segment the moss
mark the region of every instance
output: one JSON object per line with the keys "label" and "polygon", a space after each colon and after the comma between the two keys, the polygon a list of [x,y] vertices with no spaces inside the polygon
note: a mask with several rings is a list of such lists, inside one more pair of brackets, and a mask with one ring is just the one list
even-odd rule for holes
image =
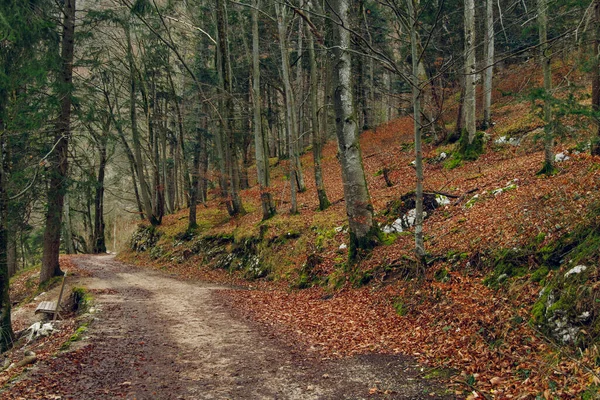
{"label": "moss", "polygon": [[536,175],[540,175],[551,176],[557,173],[558,171],[554,165],[550,162],[545,161],[542,167],[536,174]]}
{"label": "moss", "polygon": [[408,309],[404,302],[402,298],[396,298],[393,303],[393,307],[398,315],[400,316],[404,316],[408,314]]}
{"label": "moss", "polygon": [[78,327],[74,334],[70,336],[68,340],[60,347],[60,350],[68,350],[72,344],[73,343],[81,340],[88,329],[91,322],[92,321],[88,321],[79,327]]}
{"label": "moss", "polygon": [[450,279],[450,274],[448,270],[446,268],[442,267],[436,271],[434,275],[434,279],[440,282],[448,282]]}
{"label": "moss", "polygon": [[443,164],[445,169],[450,170],[454,169],[458,167],[462,166],[463,160],[462,156],[458,154],[454,154]]}
{"label": "moss", "polygon": [[368,253],[375,247],[380,244],[379,235],[379,230],[376,225],[374,225],[365,236],[358,238],[354,232],[350,231],[349,249],[348,254],[348,259],[351,263],[357,261]]}
{"label": "moss", "polygon": [[549,268],[546,266],[542,266],[532,273],[531,278],[530,278],[532,282],[540,282],[544,280],[547,276],[549,272]]}
{"label": "moss", "polygon": [[382,244],[386,246],[392,245],[397,240],[400,235],[400,234],[395,232],[389,233],[380,232],[379,239]]}
{"label": "moss", "polygon": [[461,156],[463,160],[472,161],[477,160],[484,151],[484,137],[485,133],[480,131],[476,132],[475,136],[471,144],[469,141],[467,130],[463,130],[458,145],[458,152]]}
{"label": "moss", "polygon": [[493,288],[497,288],[500,283],[511,277],[519,277],[528,273],[530,264],[533,260],[536,250],[530,246],[523,248],[498,249],[489,256],[490,262],[493,267],[492,273],[484,279],[484,284]]}
{"label": "moss", "polygon": [[73,287],[71,291],[71,296],[73,301],[73,305],[74,311],[81,312],[85,312],[89,307],[92,301],[92,297],[91,296],[86,289],[79,287]]}

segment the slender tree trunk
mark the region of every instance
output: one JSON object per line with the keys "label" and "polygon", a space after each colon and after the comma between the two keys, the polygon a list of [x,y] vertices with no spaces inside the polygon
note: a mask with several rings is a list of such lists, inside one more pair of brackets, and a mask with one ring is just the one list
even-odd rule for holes
{"label": "slender tree trunk", "polygon": [[260,0],[254,0],[252,12],[252,62],[253,66],[252,87],[253,110],[255,153],[258,183],[260,188],[263,220],[271,218],[276,212],[270,191],[270,179],[268,155],[265,151],[265,147],[266,140],[263,127],[262,120],[260,88],[260,62],[259,57],[260,53],[259,42],[258,15],[258,9],[260,6]]}
{"label": "slender tree trunk", "polygon": [[[72,85],[74,50],[75,16],[76,0],[65,0],[63,7],[63,30],[61,52],[61,60],[62,64],[59,76],[60,82],[60,114],[57,122],[55,140],[54,162],[51,168],[50,179],[48,191],[48,200],[43,245],[42,266],[40,276],[40,284],[55,276],[63,274],[59,265],[60,239],[64,201],[64,196],[68,188],[68,148],[71,131],[71,107],[73,90]],[[5,250],[2,251],[5,258]]]}
{"label": "slender tree trunk", "polygon": [[419,0],[406,0],[411,25],[410,32],[412,67],[411,82],[412,86],[413,108],[414,129],[416,161],[416,194],[415,202],[416,206],[415,227],[415,251],[417,256],[422,260],[425,254],[423,235],[423,165],[422,154],[421,131],[421,84],[419,76],[419,47],[417,42],[418,14],[418,4]]}
{"label": "slender tree trunk", "polygon": [[468,137],[468,143],[472,145],[476,132],[476,58],[475,35],[475,7],[474,0],[465,0],[464,5],[464,24],[465,54],[465,94],[463,107],[465,119],[465,127]]}
{"label": "slender tree trunk", "polygon": [[8,265],[7,250],[8,239],[7,224],[7,218],[8,200],[6,191],[8,176],[8,163],[6,162],[5,145],[4,119],[5,105],[4,91],[0,89],[0,192],[0,354],[12,347],[15,337],[12,327],[11,316],[11,303],[9,295],[9,285],[10,277]]}
{"label": "slender tree trunk", "polygon": [[[600,113],[600,0],[594,0],[594,19],[595,19],[593,48],[592,49],[593,66],[592,73],[592,110],[596,113]],[[596,132],[591,141],[591,154],[600,156],[600,115],[596,114],[595,118],[596,128]]]}
{"label": "slender tree trunk", "polygon": [[124,135],[124,132],[119,124],[114,124],[117,126],[117,130],[120,139],[123,145],[129,164],[132,181],[136,203],[139,215],[142,220],[145,218],[144,211],[138,188],[138,185],[136,175],[136,165],[135,158],[127,141]]}
{"label": "slender tree trunk", "polygon": [[107,157],[106,144],[104,140],[102,140],[98,147],[98,152],[100,157],[96,187],[94,206],[94,219],[93,238],[92,245],[94,254],[101,254],[106,253],[106,246],[104,213],[105,169],[106,171]]}
{"label": "slender tree trunk", "polygon": [[137,82],[136,73],[133,55],[133,49],[131,41],[130,30],[127,26],[125,30],[127,45],[127,55],[130,71],[130,113],[133,153],[138,180],[140,185],[141,201],[145,216],[152,225],[157,225],[160,223],[154,214],[148,183],[145,176],[141,144],[138,125],[137,108],[136,96],[137,92]]}
{"label": "slender tree trunk", "polygon": [[[310,66],[310,108],[311,114],[312,142],[314,165],[315,182],[319,201],[319,209],[322,211],[328,208],[330,205],[326,192],[323,180],[323,173],[321,164],[323,140],[318,117],[318,70],[315,52],[314,41],[314,37],[307,26],[308,47]],[[309,9],[312,9],[312,0],[308,4]]]}
{"label": "slender tree trunk", "polygon": [[298,211],[297,204],[297,191],[302,190],[297,183],[299,182],[297,177],[298,173],[298,164],[296,160],[298,153],[297,149],[298,143],[297,125],[295,119],[296,112],[294,98],[291,83],[289,62],[286,38],[286,32],[285,9],[281,9],[280,3],[275,3],[275,8],[277,16],[279,37],[282,62],[282,70],[285,95],[286,113],[286,124],[288,141],[290,172],[291,206],[290,212],[295,215]]}
{"label": "slender tree trunk", "polygon": [[349,51],[351,49],[350,34],[347,29],[349,21],[349,0],[335,0],[330,2],[333,9],[330,17],[334,20],[334,27],[335,63],[333,71],[334,83],[334,104],[336,119],[336,130],[338,141],[338,157],[341,165],[344,194],[350,234],[349,257],[352,260],[356,259],[359,249],[369,249],[377,243],[377,227],[373,220],[373,211],[368,190],[362,162],[355,108],[353,102],[352,84],[351,77],[352,72],[351,59]]}
{"label": "slender tree trunk", "polygon": [[240,175],[236,144],[231,126],[234,114],[232,72],[227,35],[228,29],[226,14],[225,4],[223,0],[216,0],[218,39],[218,50],[220,54],[220,76],[222,93],[225,97],[223,103],[221,123],[224,135],[225,162],[229,180],[228,191],[229,215],[234,216],[245,213],[239,193],[240,187]]}
{"label": "slender tree trunk", "polygon": [[15,275],[18,269],[18,245],[16,236],[13,236],[7,240],[7,256],[8,274],[9,278]]}
{"label": "slender tree trunk", "polygon": [[300,157],[300,136],[298,118],[296,98],[292,87],[291,72],[290,68],[286,30],[287,23],[286,16],[286,7],[282,8],[278,3],[276,9],[278,24],[278,29],[282,59],[282,71],[284,87],[286,107],[286,125],[290,125],[288,128],[288,145],[290,162],[294,164],[294,172],[293,170],[294,179],[290,182],[295,182],[297,191],[302,192],[306,191]]}
{"label": "slender tree trunk", "polygon": [[75,254],[75,251],[73,239],[73,233],[71,219],[70,204],[69,193],[67,192],[64,197],[64,219],[63,223],[64,229],[64,236],[65,252],[68,254]]}
{"label": "slender tree trunk", "polygon": [[547,0],[538,0],[538,19],[540,51],[540,62],[542,65],[544,85],[544,166],[538,173],[549,175],[553,174],[555,170],[554,165],[554,155],[553,151],[554,143],[554,136],[552,118],[552,106],[551,102],[552,88],[552,79],[550,66],[551,60],[550,50],[547,41],[547,10],[548,6]]}
{"label": "slender tree trunk", "polygon": [[491,125],[491,115],[493,70],[494,58],[494,25],[493,0],[486,0],[486,34],[484,44],[485,44],[484,49],[486,60],[486,68],[484,71],[484,79],[483,94],[484,98],[483,113],[484,114],[483,121],[483,129],[488,129]]}
{"label": "slender tree trunk", "polygon": [[197,206],[199,190],[200,155],[200,145],[203,132],[198,126],[196,132],[196,138],[193,155],[193,165],[192,170],[194,171],[191,177],[192,178],[191,185],[189,192],[189,196],[190,198],[189,203],[188,226],[188,230],[191,230],[197,227]]}

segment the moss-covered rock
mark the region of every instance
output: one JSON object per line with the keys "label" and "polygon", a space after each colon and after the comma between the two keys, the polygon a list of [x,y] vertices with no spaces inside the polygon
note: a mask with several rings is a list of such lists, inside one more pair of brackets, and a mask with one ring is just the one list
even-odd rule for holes
{"label": "moss-covered rock", "polygon": [[551,268],[559,266],[560,270],[550,274],[545,280],[545,286],[541,291],[539,299],[534,305],[532,311],[533,322],[547,334],[564,343],[571,343],[583,348],[597,342],[600,337],[600,205],[595,205],[588,215],[587,222],[579,226],[572,232],[565,235],[555,243],[545,247],[542,255],[545,266]]}
{"label": "moss-covered rock", "polygon": [[137,252],[144,252],[149,250],[153,248],[156,244],[160,238],[160,234],[154,226],[139,225],[137,229],[132,236],[130,242],[130,248]]}

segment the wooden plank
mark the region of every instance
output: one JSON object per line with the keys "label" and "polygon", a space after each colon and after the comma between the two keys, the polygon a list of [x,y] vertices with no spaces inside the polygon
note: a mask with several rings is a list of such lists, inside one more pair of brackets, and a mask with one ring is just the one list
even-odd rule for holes
{"label": "wooden plank", "polygon": [[40,303],[36,309],[35,313],[40,313],[38,312],[44,313],[48,313],[52,314],[56,313],[57,303],[53,301],[44,301]]}

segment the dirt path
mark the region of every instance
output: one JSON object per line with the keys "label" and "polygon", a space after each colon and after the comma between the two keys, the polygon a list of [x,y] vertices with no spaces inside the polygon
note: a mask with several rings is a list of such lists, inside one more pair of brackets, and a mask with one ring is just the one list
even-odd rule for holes
{"label": "dirt path", "polygon": [[399,399],[440,398],[444,390],[433,381],[420,379],[418,366],[408,358],[373,355],[341,360],[321,360],[318,356],[281,343],[261,327],[234,317],[228,308],[213,294],[221,288],[215,285],[183,282],[161,273],[137,269],[116,261],[110,256],[76,258],[77,265],[92,272],[93,277],[83,279],[82,284],[94,290],[97,318],[91,326],[84,341],[78,343],[77,349],[61,355],[46,365],[38,365],[19,385],[26,388],[41,384],[52,388],[53,393],[46,393],[46,398],[79,399],[334,399],[389,398]]}

